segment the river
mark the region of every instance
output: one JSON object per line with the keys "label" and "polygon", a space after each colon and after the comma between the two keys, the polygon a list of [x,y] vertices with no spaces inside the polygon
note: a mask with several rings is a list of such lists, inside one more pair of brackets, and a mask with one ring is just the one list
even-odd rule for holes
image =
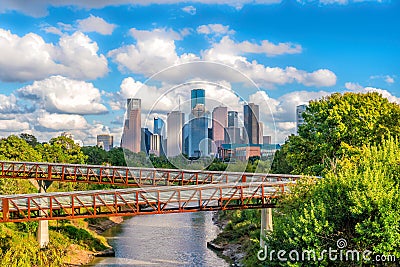
{"label": "river", "polygon": [[214,239],[219,231],[218,227],[212,222],[212,212],[198,212],[194,213],[185,213],[175,214],[138,216],[128,219],[121,224],[106,231],[104,235],[116,252],[115,258],[98,258],[88,266],[108,267],[127,266],[230,266],[227,262],[217,256],[214,252],[207,248],[206,242]]}

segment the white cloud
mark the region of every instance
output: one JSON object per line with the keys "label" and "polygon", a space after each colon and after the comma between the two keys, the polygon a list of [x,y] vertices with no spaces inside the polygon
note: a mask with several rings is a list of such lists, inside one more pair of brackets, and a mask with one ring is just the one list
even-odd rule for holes
{"label": "white cloud", "polygon": [[88,127],[88,124],[84,117],[79,115],[59,114],[43,112],[43,113],[39,115],[37,119],[38,125],[47,129],[52,130],[71,130],[84,129]]}
{"label": "white cloud", "polygon": [[[125,69],[138,74],[142,74],[148,77],[168,67],[175,66],[184,63],[202,60],[222,63],[234,68],[253,79],[260,85],[267,87],[273,87],[278,84],[279,85],[296,82],[309,86],[331,86],[336,84],[336,76],[332,71],[325,69],[320,69],[312,72],[308,72],[291,67],[283,69],[278,67],[268,67],[261,64],[254,60],[250,62],[243,54],[251,52],[256,53],[265,53],[272,55],[297,53],[301,51],[301,46],[289,43],[272,44],[268,41],[264,41],[259,45],[248,42],[236,43],[227,36],[223,37],[220,42],[212,44],[211,48],[201,52],[201,57],[191,53],[187,54],[177,55],[176,49],[175,40],[180,40],[183,36],[174,31],[166,29],[155,29],[151,31],[132,29],[131,33],[136,40],[136,44],[124,46],[109,52],[108,56],[119,65],[120,71]],[[227,68],[217,73],[205,70],[200,64],[190,66],[191,72],[180,72],[165,78],[170,80],[174,78],[177,80],[180,76],[180,82],[187,80],[187,75],[198,73],[209,74],[205,77],[215,77],[219,75],[215,80],[230,80],[220,77],[225,77]]]}
{"label": "white cloud", "polygon": [[229,27],[228,25],[216,24],[210,24],[206,25],[202,25],[198,26],[197,31],[197,33],[201,34],[210,35],[210,34],[219,35],[233,34],[236,32],[233,30],[229,29]]}
{"label": "white cloud", "polygon": [[345,84],[345,88],[352,91],[359,91],[363,89],[364,87],[357,83],[350,82],[346,82]]}
{"label": "white cloud", "polygon": [[20,109],[17,103],[17,98],[12,94],[9,96],[5,96],[7,95],[0,94],[0,114],[7,114],[14,113],[18,113]]}
{"label": "white cloud", "polygon": [[38,105],[50,112],[77,114],[97,114],[106,113],[107,109],[101,102],[101,95],[98,89],[94,87],[92,83],[88,83],[83,81],[72,80],[61,76],[53,76],[40,81],[36,81],[31,85],[26,86],[16,91],[23,97],[36,100]]}
{"label": "white cloud", "polygon": [[46,33],[50,33],[61,36],[63,35],[62,31],[58,28],[53,26],[45,26],[47,27],[43,27],[43,29]]}
{"label": "white cloud", "polygon": [[25,122],[21,122],[15,119],[11,120],[0,120],[0,131],[3,132],[20,132],[29,129],[29,123]]}
{"label": "white cloud", "polygon": [[155,29],[151,31],[143,30],[138,30],[134,28],[130,30],[131,35],[136,39],[136,45],[128,45],[111,51],[107,54],[119,65],[120,70],[125,68],[135,73],[140,73],[149,76],[165,68],[181,63],[198,59],[194,54],[185,54],[178,56],[176,52],[175,40],[179,40],[182,38],[181,34],[169,29]]}
{"label": "white cloud", "polygon": [[246,41],[238,43],[234,41],[228,36],[224,36],[219,43],[214,43],[211,49],[205,52],[208,53],[223,55],[225,54],[232,55],[242,55],[246,53],[251,53],[264,54],[267,56],[274,56],[286,54],[297,54],[302,52],[302,48],[301,45],[290,43],[282,43],[274,44],[266,40],[262,40],[261,44],[257,44]]}
{"label": "white cloud", "polygon": [[182,12],[183,11],[191,15],[195,15],[196,13],[196,8],[194,6],[190,5],[191,6],[186,6],[182,8]]}
{"label": "white cloud", "polygon": [[388,85],[389,83],[389,85],[394,83],[395,81],[395,76],[387,75],[373,75],[375,76],[370,76],[370,79],[374,80],[377,79],[384,80]]}
{"label": "white cloud", "polygon": [[[0,6],[0,13],[14,10],[36,17],[42,17],[48,14],[47,7],[52,6],[56,7],[63,6],[74,6],[80,8],[92,9],[93,8],[102,8],[108,6],[133,5],[140,6],[145,6],[153,4],[165,4],[186,3],[189,1],[179,0],[115,0],[111,1],[107,0],[85,1],[79,0],[47,0],[25,1],[6,0],[2,0],[2,4]],[[208,0],[194,0],[193,3],[211,4],[228,5],[240,9],[243,5],[250,4],[278,4],[282,0]]]}
{"label": "white cloud", "polygon": [[346,82],[345,84],[345,88],[352,91],[364,93],[369,92],[376,92],[380,94],[384,97],[388,99],[390,102],[394,102],[400,104],[400,98],[393,95],[393,94],[386,90],[385,89],[377,88],[369,86],[365,87],[357,83],[350,82]]}
{"label": "white cloud", "polygon": [[85,79],[93,79],[104,76],[108,72],[107,61],[104,55],[97,55],[98,49],[97,43],[93,41],[87,36],[80,32],[76,32],[71,35],[65,35],[60,38],[58,45],[45,42],[42,37],[34,33],[27,34],[21,37],[6,30],[0,28],[0,80],[7,81],[25,81],[41,79],[50,75],[61,74],[72,78]]}
{"label": "white cloud", "polygon": [[97,32],[104,35],[111,35],[116,26],[117,25],[108,23],[102,18],[91,15],[87,18],[86,19],[80,20],[77,21],[78,25],[78,29],[84,32]]}

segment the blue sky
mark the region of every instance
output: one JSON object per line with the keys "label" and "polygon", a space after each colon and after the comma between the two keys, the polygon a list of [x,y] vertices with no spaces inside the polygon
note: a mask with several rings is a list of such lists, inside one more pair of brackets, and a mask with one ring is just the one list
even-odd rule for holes
{"label": "blue sky", "polygon": [[[0,136],[23,132],[33,133],[43,142],[67,130],[86,145],[93,145],[97,134],[112,133],[118,141],[121,134],[125,99],[129,97],[143,97],[143,120],[151,119],[154,110],[163,119],[169,110],[176,109],[179,101],[185,101],[189,88],[183,86],[167,94],[167,90],[178,84],[199,80],[221,84],[226,91],[205,83],[206,93],[215,105],[222,104],[241,111],[241,101],[232,93],[237,92],[247,101],[253,101],[263,106],[264,133],[274,136],[277,142],[282,142],[286,136],[295,131],[295,106],[334,92],[355,91],[359,92],[378,91],[391,101],[399,102],[400,54],[400,6],[399,1],[325,0],[313,1],[247,0],[225,1],[208,0],[190,1],[161,0],[141,1],[128,0],[100,1],[55,0],[19,1],[5,0],[0,7]],[[188,63],[182,69],[175,68],[145,83],[148,78],[167,67]],[[253,80],[259,89],[242,87],[243,74]],[[191,63],[206,61],[227,65],[223,68],[201,63]],[[152,103],[164,93],[160,106],[154,109]]]}

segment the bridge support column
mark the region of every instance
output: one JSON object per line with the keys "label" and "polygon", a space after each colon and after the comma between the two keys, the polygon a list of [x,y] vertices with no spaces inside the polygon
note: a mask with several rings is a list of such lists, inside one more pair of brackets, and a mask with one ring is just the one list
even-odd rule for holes
{"label": "bridge support column", "polygon": [[[40,248],[44,248],[48,245],[49,241],[49,235],[48,220],[41,220],[37,223],[39,223],[37,233],[37,240],[40,246]],[[48,186],[46,186],[45,181],[38,181],[39,189],[39,193],[46,193],[46,188],[48,188]],[[40,215],[44,215],[43,211],[40,211]]]}
{"label": "bridge support column", "polygon": [[266,233],[269,231],[273,231],[272,216],[272,208],[263,208],[265,209],[261,209],[261,224],[260,241],[260,245],[263,249],[265,246],[265,241]]}

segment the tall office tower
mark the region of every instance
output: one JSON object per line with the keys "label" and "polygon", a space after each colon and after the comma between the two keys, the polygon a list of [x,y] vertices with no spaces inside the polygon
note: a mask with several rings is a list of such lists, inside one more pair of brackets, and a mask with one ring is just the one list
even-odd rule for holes
{"label": "tall office tower", "polygon": [[162,154],[162,140],[161,135],[157,134],[153,134],[150,138],[150,147],[149,154],[152,154],[156,156],[161,156]]}
{"label": "tall office tower", "polygon": [[141,99],[127,99],[127,117],[125,121],[122,138],[121,143],[122,148],[127,149],[135,153],[140,152],[141,146]]}
{"label": "tall office tower", "polygon": [[205,106],[205,90],[203,89],[192,89],[191,92],[191,109],[193,109],[195,108],[197,104],[201,104]]}
{"label": "tall office tower", "polygon": [[113,137],[112,135],[104,134],[100,134],[102,135],[97,135],[97,146],[102,148],[106,151],[108,151],[112,149],[113,147]]}
{"label": "tall office tower", "polygon": [[224,143],[227,144],[239,144],[241,143],[240,132],[240,128],[238,127],[229,126],[224,129]]}
{"label": "tall office tower", "polygon": [[236,111],[228,111],[228,127],[238,127],[238,112]]}
{"label": "tall office tower", "polygon": [[157,134],[163,136],[165,136],[165,124],[163,120],[161,118],[155,117],[154,120],[153,134]]}
{"label": "tall office tower", "polygon": [[183,151],[183,135],[182,131],[184,124],[184,120],[185,114],[180,111],[173,111],[170,113],[168,113],[167,118],[167,156],[170,157],[174,157],[180,155]]}
{"label": "tall office tower", "polygon": [[189,146],[188,147],[188,156],[194,158],[209,156],[208,121],[208,114],[205,109],[205,104],[197,104],[192,110],[190,117],[188,131]]}
{"label": "tall office tower", "polygon": [[307,106],[307,105],[302,104],[304,105],[300,105],[296,106],[296,132],[298,132],[298,129],[300,125],[304,124],[304,119],[302,115],[305,110],[306,110]]}
{"label": "tall office tower", "polygon": [[224,128],[226,128],[228,123],[228,116],[227,107],[224,107],[220,106],[215,108],[214,109],[212,113],[212,138],[217,148],[221,146],[224,141]]}
{"label": "tall office tower", "polygon": [[147,129],[149,128],[141,128],[141,151],[146,152],[144,153],[148,154],[150,149],[151,136],[154,135]]}
{"label": "tall office tower", "polygon": [[261,122],[259,122],[259,144],[263,144],[263,135],[264,131],[263,130],[263,125],[265,125]]}
{"label": "tall office tower", "polygon": [[272,137],[270,136],[263,136],[263,144],[271,144],[272,140],[271,141]]}
{"label": "tall office tower", "polygon": [[[246,143],[251,144],[258,144],[260,143],[259,138],[259,131],[260,133],[259,124],[259,106],[253,103],[249,103],[248,105],[244,105],[244,126],[245,130],[244,137]],[[247,132],[247,136],[246,138],[246,134]]]}

